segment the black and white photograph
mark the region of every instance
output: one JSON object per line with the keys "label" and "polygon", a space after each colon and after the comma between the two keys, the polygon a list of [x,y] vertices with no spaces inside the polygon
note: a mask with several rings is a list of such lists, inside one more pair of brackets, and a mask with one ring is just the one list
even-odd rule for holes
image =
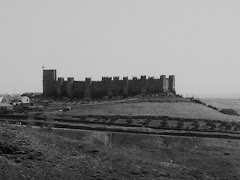
{"label": "black and white photograph", "polygon": [[0,180],[240,180],[240,0],[234,0],[40,0],[0,0],[0,176]]}

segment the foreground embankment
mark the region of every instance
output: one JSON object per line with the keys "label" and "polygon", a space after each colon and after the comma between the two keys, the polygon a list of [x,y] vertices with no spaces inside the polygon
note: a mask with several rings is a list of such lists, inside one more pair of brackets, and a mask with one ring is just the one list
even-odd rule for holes
{"label": "foreground embankment", "polygon": [[240,140],[191,137],[184,137],[156,135],[132,134],[126,133],[79,130],[54,129],[48,130],[44,128],[39,129],[27,127],[5,124],[0,124],[0,179],[94,179],[194,179],[239,179],[240,166],[239,161]]}

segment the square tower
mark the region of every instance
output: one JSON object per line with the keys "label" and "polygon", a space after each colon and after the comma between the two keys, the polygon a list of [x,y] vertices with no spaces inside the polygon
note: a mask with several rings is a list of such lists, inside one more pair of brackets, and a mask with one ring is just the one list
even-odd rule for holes
{"label": "square tower", "polygon": [[55,82],[56,80],[56,70],[43,70],[43,95],[46,96],[51,96],[56,94]]}

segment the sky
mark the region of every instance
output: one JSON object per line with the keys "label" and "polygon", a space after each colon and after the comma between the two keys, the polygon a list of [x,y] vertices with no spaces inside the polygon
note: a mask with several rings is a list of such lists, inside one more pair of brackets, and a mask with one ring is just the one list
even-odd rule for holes
{"label": "sky", "polygon": [[0,0],[0,61],[1,65],[0,76],[0,93],[42,92],[42,66],[46,69],[57,69],[57,77],[73,77],[77,80],[83,80],[87,77],[92,77],[92,80],[101,80],[101,76],[126,76],[130,78],[143,75],[159,77],[163,74],[176,76],[176,92],[198,95],[209,94],[239,94],[240,98],[240,19],[240,0],[234,0],[120,0],[43,0],[39,1],[33,0]]}

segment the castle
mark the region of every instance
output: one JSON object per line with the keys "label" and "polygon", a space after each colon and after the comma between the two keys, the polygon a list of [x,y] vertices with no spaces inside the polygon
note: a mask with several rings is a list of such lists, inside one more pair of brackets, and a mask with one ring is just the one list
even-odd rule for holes
{"label": "castle", "polygon": [[139,80],[137,77],[133,77],[131,80],[125,77],[121,80],[117,77],[102,77],[102,81],[92,81],[91,78],[85,78],[85,81],[75,81],[73,77],[68,77],[67,81],[64,80],[64,78],[60,77],[57,80],[56,70],[43,70],[43,95],[47,97],[50,96],[55,96],[64,97],[64,96],[72,98],[91,98],[95,99],[100,98],[107,96],[110,98],[118,96],[124,96],[124,97],[137,95],[144,94],[153,94],[166,92],[168,91],[176,94],[175,89],[175,75],[170,75],[168,79],[165,75],[161,75],[160,78],[156,79],[154,77],[150,77],[142,76]]}

